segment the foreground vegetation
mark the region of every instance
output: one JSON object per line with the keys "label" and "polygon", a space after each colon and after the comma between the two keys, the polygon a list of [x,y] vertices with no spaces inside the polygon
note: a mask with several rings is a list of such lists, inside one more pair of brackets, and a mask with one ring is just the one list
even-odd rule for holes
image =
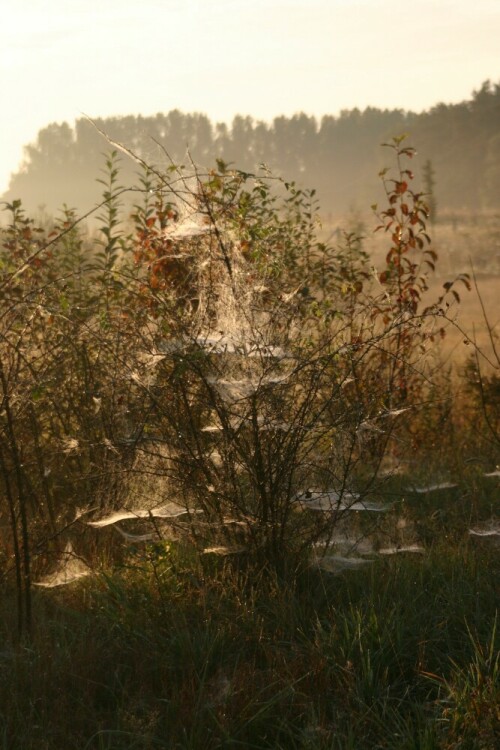
{"label": "foreground vegetation", "polygon": [[475,351],[458,381],[441,365],[435,345],[445,337],[464,288],[472,287],[466,274],[445,282],[433,303],[423,302],[438,258],[427,233],[425,197],[411,189],[413,150],[397,137],[389,145],[395,166],[381,173],[386,204],[373,209],[388,246],[381,267],[372,270],[360,236],[348,232],[335,247],[316,240],[314,194],[266,174],[252,175],[219,162],[208,174],[172,167],[163,174],[143,163],[134,212],[127,224],[120,213],[121,188],[116,152],[107,161],[98,235],[85,239],[71,210],[52,226],[39,228],[16,201],[7,206],[11,222],[2,235],[0,332],[2,601],[0,672],[0,737],[5,748],[346,748],[493,749],[499,729],[498,581],[497,510],[499,437],[498,366],[495,332],[484,310],[491,352]]}
{"label": "foreground vegetation", "polygon": [[226,569],[215,576],[170,551],[152,550],[129,566],[74,589],[36,596],[35,609],[38,625],[33,641],[15,649],[9,636],[8,602],[3,598],[1,701],[2,747],[31,749],[134,748],[337,748],[341,750],[465,748],[493,750],[498,737],[500,695],[497,622],[499,566],[497,550],[477,550],[463,537],[458,544],[445,541],[435,544],[424,558],[379,560],[373,567],[337,577],[310,571],[290,583],[238,578]]}

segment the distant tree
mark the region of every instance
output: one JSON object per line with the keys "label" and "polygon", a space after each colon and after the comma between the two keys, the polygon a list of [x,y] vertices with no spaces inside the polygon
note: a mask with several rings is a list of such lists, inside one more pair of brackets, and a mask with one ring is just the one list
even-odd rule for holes
{"label": "distant tree", "polygon": [[499,208],[500,204],[500,133],[491,137],[488,142],[486,152],[485,161],[483,195],[483,202],[485,207]]}
{"label": "distant tree", "polygon": [[[149,117],[135,116],[101,118],[96,121],[100,129],[115,141],[123,144],[149,163],[164,169],[166,156],[177,164],[185,164],[188,150],[194,162],[201,166],[211,164],[215,157],[253,173],[262,162],[291,181],[315,187],[325,212],[346,213],[354,202],[360,206],[382,196],[375,176],[382,166],[379,145],[388,141],[394,132],[408,132],[439,177],[439,204],[454,212],[463,208],[474,211],[497,204],[499,192],[497,188],[498,138],[500,134],[500,85],[487,81],[466,101],[451,105],[441,103],[429,110],[418,114],[401,110],[357,109],[342,111],[339,116],[326,115],[319,121],[304,113],[277,117],[270,123],[256,121],[250,116],[237,115],[231,124],[213,123],[203,114],[175,110]],[[103,152],[108,148],[102,137],[88,120],[81,118],[72,129],[67,123],[49,125],[40,131],[37,142],[26,146],[23,167],[12,177],[9,189],[2,198],[10,203],[20,197],[28,210],[36,211],[42,197],[48,211],[54,213],[65,203],[84,209],[99,199],[99,189],[93,178],[99,171]],[[430,185],[431,223],[436,219],[434,185]],[[124,166],[124,182],[133,183],[135,167]]]}
{"label": "distant tree", "polygon": [[436,184],[435,175],[435,171],[431,160],[427,159],[423,166],[423,184],[426,202],[429,209],[429,219],[432,226],[434,227],[437,219],[437,202],[435,194],[435,188]]}

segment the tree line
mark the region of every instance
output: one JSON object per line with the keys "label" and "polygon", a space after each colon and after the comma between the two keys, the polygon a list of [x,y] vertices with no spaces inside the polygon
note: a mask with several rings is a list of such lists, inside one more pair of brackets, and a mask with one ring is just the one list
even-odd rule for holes
{"label": "tree line", "polygon": [[[230,124],[214,123],[204,114],[172,111],[151,116],[132,115],[96,119],[95,124],[113,140],[122,144],[149,163],[165,168],[169,163],[186,164],[190,160],[201,166],[213,163],[215,157],[237,165],[240,169],[254,171],[261,164],[299,184],[316,189],[323,212],[338,215],[369,204],[381,189],[376,176],[384,160],[379,145],[397,133],[408,133],[419,150],[420,174],[416,175],[417,185],[425,190],[424,164],[432,164],[436,201],[443,210],[475,212],[496,209],[500,198],[500,84],[487,81],[466,100],[457,104],[441,104],[421,113],[373,108],[344,110],[338,116],[326,115],[319,120],[304,113],[277,117],[269,123],[238,114]],[[109,151],[109,145],[92,122],[80,117],[72,128],[67,122],[50,124],[39,132],[36,142],[26,146],[24,161],[18,172],[12,175],[9,187],[3,198],[8,201],[20,198],[27,209],[33,211],[43,206],[52,214],[64,204],[83,210],[94,204],[101,192],[95,178],[103,164],[103,152]],[[124,185],[136,182],[137,164],[124,158],[121,174]]]}

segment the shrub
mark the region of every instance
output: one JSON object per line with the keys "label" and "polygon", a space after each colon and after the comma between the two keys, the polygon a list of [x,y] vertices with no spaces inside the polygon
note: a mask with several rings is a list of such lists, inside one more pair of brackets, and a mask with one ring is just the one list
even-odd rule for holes
{"label": "shrub", "polygon": [[427,376],[422,358],[446,293],[458,297],[451,281],[435,307],[422,309],[421,299],[436,258],[425,230],[426,206],[410,186],[412,175],[403,162],[414,154],[398,137],[390,145],[396,157],[396,178],[383,171],[388,207],[378,212],[381,228],[391,239],[385,267],[374,284],[360,238],[348,233],[340,248],[316,240],[315,195],[265,173],[248,174],[220,161],[211,171],[169,169],[165,175],[146,166],[136,190],[142,195],[128,227],[121,223],[119,174],[116,152],[107,159],[98,236],[90,245],[79,232],[80,220],[67,208],[51,235],[34,226],[17,201],[7,207],[12,220],[3,234],[0,385],[2,394],[0,469],[10,522],[19,597],[19,628],[29,624],[32,555],[41,568],[84,512],[141,504],[143,514],[168,499],[184,514],[163,533],[189,539],[200,553],[217,547],[239,556],[241,548],[252,564],[281,573],[306,563],[313,543],[327,544],[341,520],[355,509],[377,509],[379,467],[391,448],[403,412],[418,402]]}

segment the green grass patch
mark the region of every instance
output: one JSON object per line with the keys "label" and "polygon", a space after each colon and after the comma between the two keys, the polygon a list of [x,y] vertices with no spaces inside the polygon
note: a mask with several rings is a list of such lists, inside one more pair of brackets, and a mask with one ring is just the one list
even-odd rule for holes
{"label": "green grass patch", "polygon": [[309,569],[292,581],[248,580],[243,585],[227,570],[207,578],[191,560],[187,569],[133,565],[64,590],[38,593],[35,602],[37,628],[32,641],[15,647],[10,640],[9,592],[3,596],[3,645],[0,664],[0,747],[50,750],[156,748],[374,748],[492,748],[498,727],[500,694],[497,621],[499,562],[496,551],[475,547],[466,539],[459,546],[437,545],[424,557],[379,559],[369,568],[334,577]]}

